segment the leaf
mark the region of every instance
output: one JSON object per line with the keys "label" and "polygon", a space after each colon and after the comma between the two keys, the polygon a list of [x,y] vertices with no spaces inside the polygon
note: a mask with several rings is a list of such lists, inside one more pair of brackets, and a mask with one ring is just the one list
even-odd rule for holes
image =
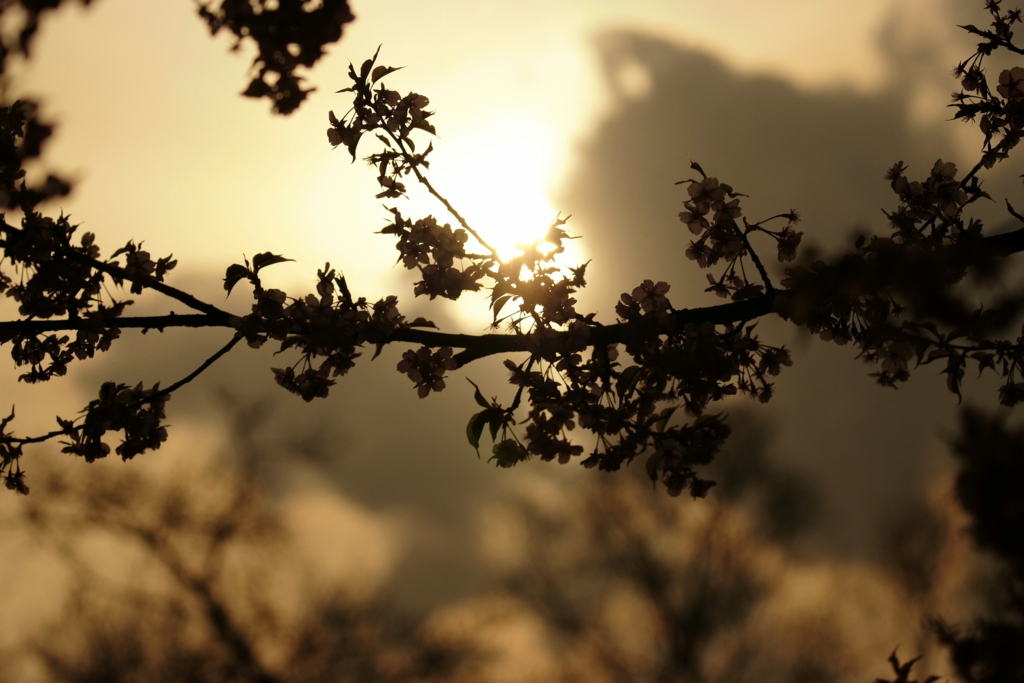
{"label": "leaf", "polygon": [[512,298],[512,294],[507,294],[500,297],[500,298],[493,302],[492,306],[494,318],[494,320],[497,320],[501,310],[508,301]]}
{"label": "leaf", "polygon": [[269,252],[264,252],[255,255],[252,262],[254,273],[265,267],[284,262],[293,261],[293,259],[286,258],[280,255],[276,255]]}
{"label": "leaf", "polygon": [[381,65],[373,69],[371,76],[371,83],[375,83],[379,80],[387,75],[405,67],[388,67]]}
{"label": "leaf", "polygon": [[979,369],[979,376],[987,367],[995,371],[995,361],[994,363],[995,354],[992,353],[980,352],[971,353],[971,358],[978,361]]}
{"label": "leaf", "polygon": [[652,453],[648,458],[646,462],[645,467],[648,475],[653,482],[657,482],[657,466],[659,461],[659,457],[657,453]]}
{"label": "leaf", "polygon": [[241,94],[246,97],[257,98],[266,96],[272,93],[272,89],[265,81],[260,78],[254,78],[245,91]]}
{"label": "leaf", "polygon": [[492,290],[491,298],[492,304],[500,297],[513,292],[513,286],[508,281],[503,279],[495,284]]}
{"label": "leaf", "polygon": [[640,376],[641,367],[637,366],[630,366],[622,371],[619,378],[616,383],[616,391],[621,399],[625,398],[634,388]]}
{"label": "leaf", "polygon": [[662,411],[652,422],[652,426],[657,426],[659,431],[664,432],[670,419],[679,406],[670,406]]}
{"label": "leaf", "polygon": [[437,325],[433,322],[426,319],[422,317],[417,317],[416,319],[409,323],[409,327],[427,327],[435,329],[439,329]]}
{"label": "leaf", "polygon": [[229,296],[234,286],[241,280],[249,277],[251,273],[247,267],[239,264],[233,264],[227,268],[224,280],[224,288]]}
{"label": "leaf", "polygon": [[371,69],[376,58],[376,53],[373,58],[365,60],[362,65],[360,71],[359,78],[364,81],[370,73]]}
{"label": "leaf", "polygon": [[471,380],[467,378],[467,381],[473,386],[475,390],[474,399],[477,403],[477,404],[486,409],[491,408],[490,404],[486,401],[481,392],[478,386]]}
{"label": "leaf", "polygon": [[487,421],[485,414],[486,411],[481,411],[471,417],[467,425],[467,438],[470,444],[476,450],[478,458],[480,457],[479,450],[479,444],[480,438],[483,432],[483,428]]}
{"label": "leaf", "polygon": [[941,372],[947,374],[946,383],[950,392],[955,393],[958,397],[958,403],[962,402],[961,383],[964,373],[964,357],[955,354],[950,356],[947,363],[947,368]]}
{"label": "leaf", "polygon": [[691,160],[690,168],[696,171],[701,174],[702,178],[707,178],[707,175],[702,168],[697,162],[692,162]]}
{"label": "leaf", "polygon": [[496,441],[498,430],[504,425],[504,416],[501,411],[495,408],[488,409],[493,412],[490,417],[489,424],[492,441]]}
{"label": "leaf", "polygon": [[926,360],[923,361],[922,364],[928,364],[937,359],[942,358],[948,357],[954,353],[948,349],[937,348],[932,350],[928,355]]}
{"label": "leaf", "polygon": [[731,198],[740,197],[747,197],[749,196],[735,191],[731,185],[725,183],[721,183],[720,186],[723,191]]}

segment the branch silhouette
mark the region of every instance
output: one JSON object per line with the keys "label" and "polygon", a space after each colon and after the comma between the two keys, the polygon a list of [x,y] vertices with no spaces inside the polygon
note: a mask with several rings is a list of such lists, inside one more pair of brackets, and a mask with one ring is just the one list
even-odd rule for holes
{"label": "branch silhouette", "polygon": [[[164,282],[177,262],[170,256],[154,260],[141,243],[130,242],[104,260],[91,232],[72,243],[77,228],[65,216],[50,218],[34,210],[39,201],[66,191],[56,180],[34,190],[17,186],[25,160],[38,154],[38,139],[48,134],[23,102],[5,109],[4,144],[13,151],[2,175],[9,206],[24,213],[20,228],[0,221],[1,245],[18,279],[0,272],[0,289],[19,304],[20,319],[0,322],[0,343],[10,343],[16,365],[29,367],[21,380],[40,383],[66,374],[69,364],[108,350],[124,329],[227,327],[233,338],[189,375],[164,389],[108,383],[76,420],[57,419],[61,429],[36,437],[16,437],[10,429],[13,413],[0,428],[0,473],[14,490],[27,490],[19,463],[22,445],[64,436],[65,451],[91,459],[107,456],[106,433],[125,432],[116,452],[127,460],[164,442],[163,408],[170,395],[244,340],[252,348],[271,341],[299,359],[272,372],[278,385],[308,401],[324,397],[367,348],[410,343],[397,366],[421,398],[445,389],[447,373],[498,354],[527,354],[524,360],[504,360],[516,393],[509,404],[475,391],[479,408],[467,425],[468,442],[477,450],[486,430],[492,439],[492,461],[505,468],[534,456],[564,463],[584,454],[580,432],[589,432],[595,443],[582,465],[615,471],[645,453],[647,473],[673,494],[703,495],[713,483],[698,476],[730,433],[723,414],[709,412],[714,404],[738,393],[765,403],[772,398],[774,377],[793,362],[787,349],[760,341],[755,321],[774,313],[828,341],[853,345],[864,360],[876,364],[879,385],[894,386],[909,379],[912,364],[944,363],[948,389],[959,397],[967,364],[1002,375],[1000,400],[1008,406],[1024,399],[1024,339],[1000,338],[1024,306],[1024,295],[1012,295],[978,310],[954,286],[971,270],[1024,250],[1024,228],[990,237],[966,211],[986,194],[978,176],[1006,157],[1020,139],[1018,108],[1024,106],[1024,69],[1003,70],[997,87],[989,88],[981,63],[993,50],[1010,48],[1015,15],[992,10],[992,30],[966,29],[988,41],[955,69],[963,90],[954,97],[955,118],[981,119],[985,139],[978,160],[961,179],[954,164],[938,160],[924,180],[912,180],[900,161],[885,174],[900,203],[888,215],[892,235],[859,238],[848,252],[824,263],[796,261],[801,237],[796,210],[752,222],[741,203],[746,196],[691,162],[698,176],[675,183],[687,191],[679,218],[692,237],[685,256],[707,272],[708,292],[730,300],[715,306],[676,309],[668,299],[669,283],[646,280],[619,298],[614,323],[577,311],[575,293],[585,287],[587,265],[563,265],[566,218],[556,217],[543,240],[504,260],[428,178],[433,142],[417,151],[416,137],[436,135],[427,96],[388,89],[384,80],[398,69],[377,63],[380,51],[349,72],[351,107],[341,119],[329,112],[328,142],[356,157],[364,140],[380,143],[365,159],[376,169],[381,199],[405,198],[410,177],[455,218],[455,228],[432,216],[407,218],[396,206],[381,233],[395,238],[401,264],[419,275],[413,295],[454,300],[486,287],[494,326],[504,333],[459,334],[442,331],[425,319],[406,320],[392,295],[373,303],[355,296],[329,263],[319,272],[315,292],[299,297],[263,287],[260,271],[289,259],[266,251],[227,268],[223,286],[229,294],[242,279],[252,284],[252,310],[238,316]],[[195,312],[144,316],[124,315],[132,300],[114,297],[107,283],[132,292],[157,291]],[[779,285],[769,277],[760,240],[774,241],[779,262],[796,262]],[[299,105],[305,92],[256,89],[247,95],[271,97],[282,114]],[[252,17],[233,17],[204,5],[201,13],[211,26],[240,31]],[[318,36],[303,59],[282,65],[281,79],[293,77],[291,69],[317,61],[325,36]],[[331,8],[341,25],[352,19],[343,2]],[[258,81],[272,70],[264,50]],[[1022,219],[1007,201],[1008,215]],[[781,230],[767,226],[784,219]]]}

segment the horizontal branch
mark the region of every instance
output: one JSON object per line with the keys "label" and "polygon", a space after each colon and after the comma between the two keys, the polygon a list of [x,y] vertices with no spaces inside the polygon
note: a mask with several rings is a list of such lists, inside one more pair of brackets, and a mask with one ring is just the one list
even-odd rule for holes
{"label": "horizontal branch", "polygon": [[[449,333],[420,328],[399,328],[383,343],[402,342],[413,343],[435,348],[445,346],[464,350],[454,357],[461,367],[477,359],[497,354],[529,351],[528,336],[519,334],[486,334],[480,335]],[[746,300],[705,307],[677,310],[673,314],[676,325],[680,329],[688,324],[725,324],[754,320],[774,311],[774,297],[770,293]],[[231,321],[234,316],[211,306],[214,310],[207,314],[170,314],[159,316],[143,316],[111,318],[106,324],[124,329],[132,328],[161,330],[178,327],[233,327]],[[89,319],[61,319],[57,320],[24,320],[0,322],[0,339],[19,335],[92,328],[96,322]],[[1005,256],[1024,251],[1024,227],[1017,230],[984,238],[983,243],[994,255]],[[591,328],[589,345],[604,345],[624,342],[629,325],[625,322]],[[788,290],[777,290],[775,296],[785,296]]]}
{"label": "horizontal branch", "polygon": [[[130,274],[120,267],[85,255],[69,247],[64,253],[71,259],[119,279],[132,282],[156,291],[180,302],[193,309],[209,315],[231,315],[226,312],[191,295],[157,280],[150,276],[137,277]],[[12,235],[20,235],[24,232],[0,219],[0,230]]]}
{"label": "horizontal branch", "polygon": [[[102,320],[106,326],[125,329],[130,328],[153,329],[161,331],[166,328],[183,327],[197,328],[204,327],[230,327],[231,315],[223,312],[216,314],[176,314],[172,312],[166,315],[154,316],[137,316],[115,317]],[[0,321],[0,339],[8,339],[15,335],[35,335],[48,332],[69,331],[93,328],[97,322],[89,318],[75,318],[73,319]]]}

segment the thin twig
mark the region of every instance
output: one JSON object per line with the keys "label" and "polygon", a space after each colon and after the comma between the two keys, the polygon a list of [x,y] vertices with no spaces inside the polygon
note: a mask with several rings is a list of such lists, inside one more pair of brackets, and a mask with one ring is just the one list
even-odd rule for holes
{"label": "thin twig", "polygon": [[[192,381],[235,346],[243,338],[239,335],[233,337],[228,343],[216,352],[188,375],[168,387],[138,401],[136,405],[140,406],[157,400],[166,396]],[[10,443],[26,444],[40,443],[56,437],[69,433],[63,429],[52,431],[48,433],[34,437],[9,437],[5,440]],[[83,427],[79,425],[74,427],[72,431],[80,431]]]}
{"label": "thin twig", "polygon": [[[466,231],[470,234],[484,247],[490,252],[493,259],[497,261],[501,260],[498,251],[492,246],[476,231],[471,227],[465,219],[444,196],[440,194],[420,171],[412,153],[408,150],[404,139],[389,128],[383,127],[388,135],[398,146],[402,153],[404,160],[412,170],[418,182],[426,188],[431,195],[435,197]],[[372,91],[367,87],[368,92],[363,95],[382,119],[386,119],[387,112],[380,111],[377,104],[373,102]]]}

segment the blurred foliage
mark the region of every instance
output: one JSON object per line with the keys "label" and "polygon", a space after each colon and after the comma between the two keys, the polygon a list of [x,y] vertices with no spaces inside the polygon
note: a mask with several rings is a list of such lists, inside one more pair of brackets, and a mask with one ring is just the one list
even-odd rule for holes
{"label": "blurred foliage", "polygon": [[[24,499],[18,524],[32,537],[55,552],[69,571],[68,599],[62,614],[29,639],[20,654],[21,664],[41,663],[47,681],[70,683],[130,681],[230,681],[275,682],[444,680],[453,663],[471,654],[428,636],[418,621],[394,609],[378,598],[352,596],[342,584],[326,595],[303,588],[303,567],[296,565],[294,544],[279,520],[280,510],[252,476],[245,453],[236,465],[190,463],[190,471],[160,479],[130,471],[93,471],[72,478],[56,468],[40,476],[36,496]],[[103,557],[96,561],[96,547],[102,548]]]}

